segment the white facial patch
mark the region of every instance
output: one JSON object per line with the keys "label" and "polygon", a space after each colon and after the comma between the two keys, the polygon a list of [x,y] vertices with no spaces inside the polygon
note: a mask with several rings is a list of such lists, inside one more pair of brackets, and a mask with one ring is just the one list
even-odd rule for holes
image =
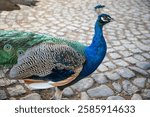
{"label": "white facial patch", "polygon": [[106,21],[108,20],[103,17],[101,17],[101,20],[104,22],[108,22]]}

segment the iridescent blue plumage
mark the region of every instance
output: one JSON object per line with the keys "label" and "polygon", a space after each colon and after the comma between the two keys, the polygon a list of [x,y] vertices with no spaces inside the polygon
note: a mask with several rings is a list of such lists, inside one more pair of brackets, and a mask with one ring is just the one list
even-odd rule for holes
{"label": "iridescent blue plumage", "polygon": [[86,61],[84,65],[83,64],[83,68],[78,77],[72,82],[64,86],[59,87],[60,89],[64,89],[64,88],[73,84],[84,78],[94,72],[101,63],[103,60],[106,54],[107,48],[106,42],[104,37],[103,34],[103,26],[107,23],[111,22],[113,20],[109,15],[105,14],[100,14],[102,15],[99,15],[95,25],[95,32],[92,42],[90,46],[86,47],[85,51],[85,55]]}

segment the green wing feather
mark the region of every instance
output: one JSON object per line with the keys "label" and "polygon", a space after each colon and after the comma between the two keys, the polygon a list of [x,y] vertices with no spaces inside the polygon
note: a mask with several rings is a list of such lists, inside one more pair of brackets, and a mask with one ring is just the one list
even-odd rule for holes
{"label": "green wing feather", "polygon": [[84,56],[84,51],[86,46],[80,43],[75,41],[71,41],[64,39],[51,36],[44,34],[40,34],[29,32],[16,31],[12,31],[0,30],[0,66],[4,67],[8,67],[8,68],[17,63],[18,56],[27,50],[27,49],[32,47],[36,45],[44,42],[45,43],[50,43],[61,44],[66,45],[73,48],[74,50],[78,52],[82,55]]}

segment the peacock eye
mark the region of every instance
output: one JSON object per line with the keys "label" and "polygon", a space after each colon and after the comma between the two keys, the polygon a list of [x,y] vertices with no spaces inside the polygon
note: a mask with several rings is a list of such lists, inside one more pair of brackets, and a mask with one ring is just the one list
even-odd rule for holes
{"label": "peacock eye", "polygon": [[101,20],[105,22],[108,21],[108,17],[107,16],[103,16],[102,18],[101,16]]}
{"label": "peacock eye", "polygon": [[18,56],[23,55],[24,54],[24,50],[18,50],[17,52]]}
{"label": "peacock eye", "polygon": [[11,51],[12,47],[10,44],[5,44],[7,45],[4,45],[3,49],[6,51]]}

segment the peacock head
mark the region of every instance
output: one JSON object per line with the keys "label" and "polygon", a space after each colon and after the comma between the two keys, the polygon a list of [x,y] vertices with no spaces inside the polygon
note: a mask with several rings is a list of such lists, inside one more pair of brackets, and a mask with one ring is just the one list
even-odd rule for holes
{"label": "peacock head", "polygon": [[111,18],[108,14],[101,14],[98,16],[98,20],[97,21],[100,26],[103,26],[108,23],[114,20],[115,19]]}

